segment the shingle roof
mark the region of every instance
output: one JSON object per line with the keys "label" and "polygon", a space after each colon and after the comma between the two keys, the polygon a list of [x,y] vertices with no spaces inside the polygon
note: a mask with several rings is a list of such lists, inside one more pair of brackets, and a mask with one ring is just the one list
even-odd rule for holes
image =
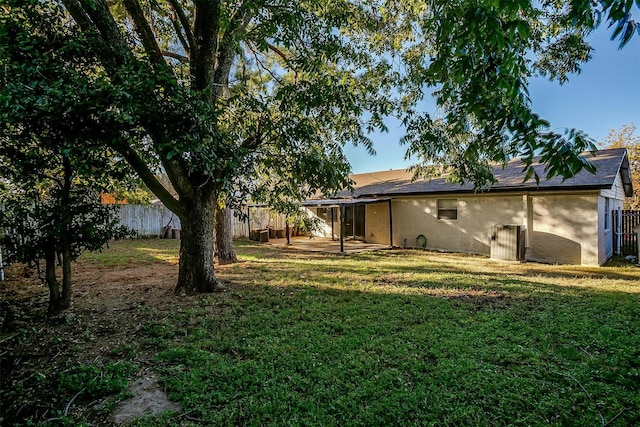
{"label": "shingle roof", "polygon": [[[535,169],[541,178],[538,185],[533,178],[523,183],[523,165],[519,159],[512,160],[504,168],[497,166],[494,170],[494,175],[498,182],[485,191],[494,192],[521,191],[549,191],[603,189],[611,188],[615,182],[618,172],[621,172],[625,193],[629,197],[632,191],[627,154],[624,148],[599,150],[595,156],[587,153],[583,155],[597,168],[594,174],[583,170],[572,178],[564,180],[560,177],[555,177],[549,180],[544,179],[544,166],[535,159],[534,164]],[[412,182],[413,173],[405,170],[390,170],[384,171],[352,175],[351,179],[355,182],[353,193],[349,191],[343,191],[337,194],[336,198],[352,198],[428,194],[459,193],[474,193],[473,184],[467,183],[463,185],[449,183],[443,177],[428,179],[422,179]]]}

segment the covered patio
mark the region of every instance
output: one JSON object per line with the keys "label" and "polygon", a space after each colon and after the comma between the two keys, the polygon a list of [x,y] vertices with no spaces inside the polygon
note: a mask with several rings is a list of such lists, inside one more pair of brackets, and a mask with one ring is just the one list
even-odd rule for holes
{"label": "covered patio", "polygon": [[[303,202],[301,206],[307,208],[326,208],[330,209],[331,215],[331,235],[335,237],[336,233],[334,229],[334,215],[333,208],[337,208],[337,215],[339,223],[338,227],[339,238],[296,236],[289,236],[289,227],[287,225],[285,238],[275,238],[267,239],[269,244],[277,246],[284,246],[309,251],[313,251],[331,253],[353,253],[392,248],[393,226],[391,204],[391,198],[376,198],[374,199],[331,199],[309,200]],[[344,224],[345,212],[348,207],[360,206],[381,203],[388,204],[389,208],[389,245],[370,243],[357,239],[350,239],[344,235]],[[247,208],[267,206],[260,204],[251,204]],[[248,210],[248,215],[247,224],[250,225],[250,213]]]}
{"label": "covered patio", "polygon": [[292,249],[312,252],[337,253],[350,254],[371,251],[390,249],[390,245],[368,243],[357,240],[343,240],[342,245],[339,240],[332,240],[331,238],[321,237],[295,236],[297,237],[290,237],[290,244],[287,244],[287,238],[281,238],[271,239],[266,244],[279,247],[284,247]]}

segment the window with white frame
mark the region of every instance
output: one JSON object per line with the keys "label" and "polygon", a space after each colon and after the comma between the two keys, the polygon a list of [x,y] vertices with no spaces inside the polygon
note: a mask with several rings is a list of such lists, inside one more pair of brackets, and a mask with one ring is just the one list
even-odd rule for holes
{"label": "window with white frame", "polygon": [[610,199],[605,197],[604,202],[604,228],[605,230],[609,230],[611,226],[611,222],[610,217],[611,214],[610,210]]}
{"label": "window with white frame", "polygon": [[458,215],[457,206],[457,199],[437,199],[438,213],[438,219],[445,220],[457,220],[457,213]]}

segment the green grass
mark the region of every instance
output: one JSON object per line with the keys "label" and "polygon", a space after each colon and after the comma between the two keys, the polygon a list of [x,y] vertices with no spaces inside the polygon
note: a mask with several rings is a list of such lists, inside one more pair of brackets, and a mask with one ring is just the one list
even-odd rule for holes
{"label": "green grass", "polygon": [[61,372],[58,378],[58,392],[62,395],[72,395],[76,394],[81,399],[88,399],[126,392],[128,381],[139,368],[139,367],[130,362],[120,362],[116,363],[110,363],[103,367],[94,364],[88,365],[77,366],[69,370]]}
{"label": "green grass", "polygon": [[[340,256],[303,253],[238,242],[237,253],[244,262],[223,268],[217,275],[229,283],[230,292],[193,298],[193,304],[159,314],[140,328],[143,345],[157,349],[162,382],[172,399],[183,405],[183,413],[141,419],[137,426],[188,425],[190,419],[206,425],[303,425],[307,426],[380,425],[428,425],[463,426],[492,425],[640,425],[640,268],[619,266],[599,268],[499,263],[481,257],[398,250]],[[144,241],[125,245],[125,250],[149,254],[128,245],[144,247],[166,244],[162,241]],[[103,252],[105,263],[120,250]]]}
{"label": "green grass", "polygon": [[82,259],[109,267],[118,267],[142,265],[150,265],[160,262],[177,263],[178,259],[179,241],[168,239],[130,239],[110,243],[110,247],[101,251],[93,252],[87,252],[82,255]]}

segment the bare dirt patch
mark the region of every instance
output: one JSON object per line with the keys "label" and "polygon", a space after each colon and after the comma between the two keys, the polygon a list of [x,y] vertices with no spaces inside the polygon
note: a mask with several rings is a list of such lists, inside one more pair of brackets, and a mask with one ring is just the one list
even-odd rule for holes
{"label": "bare dirt patch", "polygon": [[113,415],[113,419],[116,424],[123,424],[131,421],[140,416],[153,414],[154,415],[169,411],[180,411],[180,406],[168,400],[166,394],[160,389],[158,376],[152,372],[146,371],[129,387],[129,391],[133,394],[133,397],[121,403]]}
{"label": "bare dirt patch", "polygon": [[[0,425],[10,425],[30,419],[37,422],[53,423],[64,420],[65,416],[89,421],[93,425],[112,425],[116,421],[111,414],[116,399],[76,399],[60,391],[58,381],[59,373],[78,366],[91,365],[101,366],[127,359],[141,370],[134,376],[144,383],[131,393],[139,393],[138,400],[130,402],[140,413],[157,411],[164,407],[175,410],[161,395],[153,369],[155,354],[148,349],[141,348],[131,351],[127,346],[145,323],[154,322],[163,310],[190,303],[190,297],[176,297],[174,291],[178,269],[176,263],[162,262],[145,265],[131,265],[108,267],[98,263],[81,259],[73,266],[73,286],[72,307],[61,314],[51,317],[46,314],[48,289],[39,279],[36,270],[16,265],[6,268],[7,281],[0,282],[0,341],[0,390],[3,397],[0,401]],[[144,378],[155,378],[150,383]],[[120,415],[120,421],[127,418]]]}

